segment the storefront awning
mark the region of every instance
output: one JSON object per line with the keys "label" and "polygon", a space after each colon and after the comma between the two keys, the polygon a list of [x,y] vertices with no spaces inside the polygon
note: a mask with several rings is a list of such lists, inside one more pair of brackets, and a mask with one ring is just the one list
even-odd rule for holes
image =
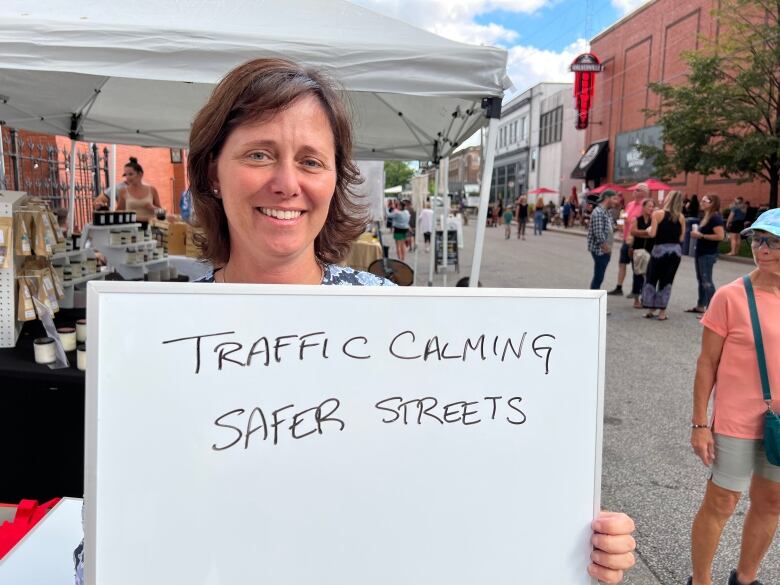
{"label": "storefront awning", "polygon": [[601,141],[592,143],[581,158],[571,174],[571,178],[589,180],[598,180],[605,177],[607,173],[608,153],[608,140]]}

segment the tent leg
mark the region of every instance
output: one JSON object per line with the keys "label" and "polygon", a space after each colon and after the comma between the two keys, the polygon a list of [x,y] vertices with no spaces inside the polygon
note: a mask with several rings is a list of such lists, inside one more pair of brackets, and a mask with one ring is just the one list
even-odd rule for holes
{"label": "tent leg", "polygon": [[496,147],[496,134],[499,118],[490,118],[486,140],[487,146],[487,151],[484,157],[484,166],[480,189],[480,202],[477,220],[477,227],[471,273],[469,283],[470,288],[478,286],[479,278],[486,228],[486,222]]}
{"label": "tent leg", "polygon": [[71,143],[69,171],[69,187],[68,222],[68,237],[72,236],[74,230],[75,220],[75,201],[76,179],[75,174],[76,152],[77,141],[72,139]]}
{"label": "tent leg", "polygon": [[0,122],[0,190],[5,190],[6,188],[5,172],[4,149],[3,139],[2,132],[4,125]]}
{"label": "tent leg", "polygon": [[[421,210],[419,207],[416,211],[416,220],[414,228],[414,249],[413,272],[413,281],[412,286],[416,286],[417,277],[418,261],[418,255],[419,245],[418,238],[420,235],[419,224],[420,226],[420,216]],[[413,202],[413,205],[416,205],[416,202]]]}
{"label": "tent leg", "polygon": [[112,144],[110,150],[110,163],[109,169],[110,177],[109,175],[110,187],[110,202],[109,209],[113,211],[116,209],[116,144]]}
{"label": "tent leg", "polygon": [[432,215],[431,251],[430,256],[428,286],[433,287],[433,282],[435,261],[437,221],[436,214],[436,198],[438,194],[440,166],[437,162],[434,182],[434,195],[431,201]]}
{"label": "tent leg", "polygon": [[448,253],[448,219],[450,206],[448,178],[449,178],[449,157],[442,160],[441,171],[441,180],[443,188],[443,200],[442,219],[443,235],[442,240],[443,256],[442,260],[443,272],[443,286],[447,287]]}

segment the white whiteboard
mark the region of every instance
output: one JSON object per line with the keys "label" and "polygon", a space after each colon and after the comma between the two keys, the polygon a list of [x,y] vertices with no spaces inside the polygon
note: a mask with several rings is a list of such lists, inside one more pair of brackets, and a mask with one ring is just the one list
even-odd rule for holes
{"label": "white whiteboard", "polygon": [[[138,585],[234,585],[252,583],[339,585],[589,583],[590,523],[599,506],[605,315],[604,292],[491,289],[417,289],[358,287],[300,287],[101,282],[89,284],[86,465],[86,584]],[[268,366],[264,338],[270,343]],[[230,332],[200,339],[175,340]],[[321,434],[314,420],[319,411]]]}

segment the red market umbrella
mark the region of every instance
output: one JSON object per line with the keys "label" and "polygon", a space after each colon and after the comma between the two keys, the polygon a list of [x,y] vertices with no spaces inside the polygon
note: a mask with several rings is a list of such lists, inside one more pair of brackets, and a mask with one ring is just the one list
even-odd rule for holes
{"label": "red market umbrella", "polygon": [[635,190],[638,185],[643,184],[647,186],[650,191],[671,191],[672,187],[666,184],[659,180],[651,178],[636,184],[628,188],[630,190]]}
{"label": "red market umbrella", "polygon": [[595,188],[588,191],[589,194],[599,194],[605,190],[609,189],[618,192],[627,192],[632,190],[627,187],[615,184],[610,184],[608,183]]}
{"label": "red market umbrella", "polygon": [[527,192],[527,195],[557,193],[557,191],[549,189],[545,187],[541,187]]}

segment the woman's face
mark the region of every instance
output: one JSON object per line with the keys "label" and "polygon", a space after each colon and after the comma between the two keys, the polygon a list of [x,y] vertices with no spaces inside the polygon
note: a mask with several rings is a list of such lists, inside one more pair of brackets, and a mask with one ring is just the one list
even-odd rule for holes
{"label": "woman's face", "polygon": [[650,216],[653,212],[655,208],[655,204],[653,200],[649,200],[644,203],[643,208],[643,212],[645,216]]}
{"label": "woman's face", "polygon": [[[756,266],[761,270],[780,276],[780,237],[774,235],[765,231],[756,231],[751,238],[751,248]],[[774,245],[775,249],[770,248]]]}
{"label": "woman's face", "polygon": [[230,134],[212,168],[212,181],[222,199],[228,222],[231,242],[231,253],[272,261],[298,258],[303,254],[314,254],[314,241],[324,225],[337,182],[335,140],[328,117],[317,99],[311,95],[296,100],[290,107],[268,119],[239,126]]}
{"label": "woman's face", "polygon": [[141,183],[142,175],[136,171],[133,167],[129,166],[125,166],[123,172],[123,176],[125,183],[129,186],[135,186]]}
{"label": "woman's face", "polygon": [[701,209],[705,211],[706,211],[710,208],[712,203],[710,199],[706,196],[702,198],[701,203]]}

